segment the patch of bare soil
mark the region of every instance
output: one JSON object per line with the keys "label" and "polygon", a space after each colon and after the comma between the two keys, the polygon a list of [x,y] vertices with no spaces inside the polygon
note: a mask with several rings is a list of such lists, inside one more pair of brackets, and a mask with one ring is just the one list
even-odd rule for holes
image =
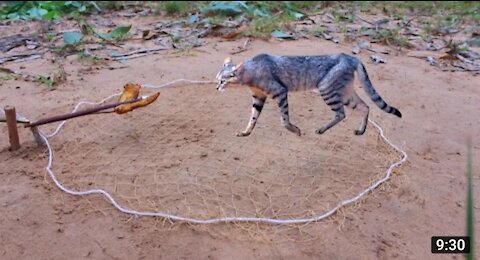
{"label": "patch of bare soil", "polygon": [[[431,255],[430,237],[440,235],[461,235],[465,233],[466,138],[473,136],[474,170],[480,159],[480,140],[475,138],[480,131],[478,116],[480,93],[478,77],[466,72],[442,72],[415,58],[391,54],[387,64],[374,64],[364,51],[357,56],[364,62],[374,86],[387,102],[401,110],[404,118],[398,119],[379,110],[359,88],[357,92],[371,106],[371,117],[383,127],[388,137],[409,154],[408,162],[395,170],[390,180],[353,206],[348,206],[326,220],[306,225],[281,226],[244,223],[201,225],[172,222],[161,218],[137,217],[120,213],[100,195],[76,197],[65,194],[55,186],[45,171],[47,154],[45,149],[36,147],[28,129],[19,128],[23,147],[14,153],[9,151],[5,124],[1,124],[0,152],[0,258],[5,259],[252,259],[443,259],[462,256]],[[329,121],[333,115],[317,94],[309,92],[292,93],[289,98],[292,119],[305,133],[300,137],[294,136],[281,127],[276,104],[269,100],[253,134],[244,138],[235,137],[235,133],[245,127],[250,113],[251,99],[247,89],[238,87],[219,93],[213,85],[189,85],[162,89],[160,99],[148,107],[121,116],[113,114],[95,115],[71,120],[57,137],[51,139],[56,158],[54,168],[59,178],[67,187],[77,190],[99,187],[108,190],[126,207],[203,218],[237,215],[281,218],[308,217],[319,214],[339,201],[353,195],[382,175],[392,161],[400,157],[381,141],[371,124],[364,136],[354,136],[353,131],[361,121],[356,113],[348,113],[346,120],[321,136],[314,133],[315,129]],[[1,81],[0,106],[14,105],[19,113],[32,119],[69,112],[80,100],[97,101],[119,91],[128,82],[157,85],[180,78],[212,80],[226,56],[244,44],[245,40],[227,41],[205,38],[205,44],[187,53],[170,51],[125,61],[120,68],[82,62],[71,57],[64,65],[68,80],[51,92],[43,85],[17,80]],[[238,62],[260,53],[288,55],[317,55],[351,51],[351,46],[317,39],[291,41],[272,41],[251,40],[249,49],[232,57]],[[53,66],[50,60],[36,59],[31,61],[5,64],[9,69],[38,74]],[[54,124],[41,127],[46,133],[54,129]],[[474,173],[474,187],[480,184],[479,175]],[[479,199],[474,210],[479,217]]]}

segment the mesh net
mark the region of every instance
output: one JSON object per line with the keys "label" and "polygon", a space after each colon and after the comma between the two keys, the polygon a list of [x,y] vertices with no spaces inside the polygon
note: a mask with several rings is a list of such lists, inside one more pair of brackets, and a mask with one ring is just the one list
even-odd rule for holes
{"label": "mesh net", "polygon": [[[333,226],[342,227],[346,219],[358,218],[355,213],[366,198],[378,195],[371,192],[347,207],[340,207],[335,214],[316,222],[302,220],[303,224],[286,224],[287,219],[317,218],[344,201],[364,192],[374,182],[378,184],[384,181],[386,169],[406,161],[406,153],[400,162],[397,152],[382,139],[370,124],[364,136],[354,136],[352,131],[357,128],[361,118],[353,113],[348,115],[346,120],[321,136],[314,133],[315,129],[327,123],[333,115],[318,95],[305,92],[289,94],[290,112],[293,122],[302,129],[304,134],[300,138],[286,131],[281,125],[276,103],[268,100],[254,133],[246,138],[235,137],[235,133],[244,129],[249,118],[251,107],[249,91],[233,89],[222,94],[200,85],[191,85],[180,88],[163,89],[159,101],[148,107],[131,112],[125,115],[103,114],[69,120],[59,135],[48,140],[56,154],[52,171],[48,170],[58,187],[70,194],[65,188],[85,194],[94,189],[106,190],[119,203],[115,206],[125,212],[133,210],[160,215],[170,214],[174,217],[190,217],[199,220],[227,217],[254,217],[272,220],[282,219],[283,225],[267,225],[258,222],[228,221],[229,225],[191,225],[192,229],[207,232],[213,237],[222,236],[273,243],[288,241],[307,242],[321,237],[325,230]],[[106,197],[84,196],[85,206],[74,204],[87,211],[116,210],[112,205],[98,202]],[[152,230],[174,229],[183,224],[190,225],[190,221],[171,222],[169,218],[153,218]],[[395,178],[379,187],[386,190],[400,180]],[[56,126],[46,125],[41,129],[50,134]],[[61,194],[52,198],[65,201]],[[126,216],[127,223],[134,216]]]}
{"label": "mesh net", "polygon": [[[179,89],[170,89],[163,91],[159,101],[150,106],[125,115],[105,114],[80,118],[69,121],[60,135],[51,140],[56,158],[54,169],[60,182],[73,191],[97,188],[107,191],[123,206],[137,211],[164,212],[170,214],[202,219],[221,217],[259,217],[288,219],[312,217],[322,214],[343,200],[353,197],[383,175],[396,156],[391,148],[381,140],[373,129],[368,130],[363,137],[354,136],[352,132],[358,125],[361,119],[353,114],[345,121],[321,136],[314,133],[315,129],[330,120],[333,115],[317,95],[306,93],[293,93],[289,97],[292,121],[305,131],[301,138],[287,132],[281,125],[275,102],[268,102],[252,135],[245,138],[235,137],[235,133],[245,128],[250,112],[249,94],[235,89],[220,94],[212,90],[198,93],[199,86],[189,86]],[[244,230],[251,230],[242,224]]]}

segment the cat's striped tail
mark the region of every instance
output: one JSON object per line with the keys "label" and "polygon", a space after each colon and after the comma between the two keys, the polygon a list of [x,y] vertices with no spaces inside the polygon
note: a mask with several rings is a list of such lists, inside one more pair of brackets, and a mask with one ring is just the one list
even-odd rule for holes
{"label": "cat's striped tail", "polygon": [[389,105],[384,101],[376,91],[373,86],[369,78],[366,70],[362,63],[358,60],[357,71],[357,72],[360,78],[361,84],[363,88],[367,93],[370,97],[373,102],[381,109],[388,113],[391,113],[401,118],[402,116],[401,112],[397,109],[396,108]]}

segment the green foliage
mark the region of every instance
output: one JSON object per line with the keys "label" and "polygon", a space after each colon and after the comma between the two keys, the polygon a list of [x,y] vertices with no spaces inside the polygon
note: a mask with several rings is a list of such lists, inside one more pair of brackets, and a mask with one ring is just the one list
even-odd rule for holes
{"label": "green foliage", "polygon": [[388,29],[384,28],[377,31],[374,31],[371,35],[370,33],[370,38],[371,38],[380,42],[387,43],[385,44],[392,45],[400,46],[402,47],[407,45],[408,43],[408,39],[404,36],[399,33],[399,28],[393,29]]}
{"label": "green foliage", "polygon": [[54,90],[54,86],[53,88],[54,82],[50,77],[42,75],[40,75],[32,82],[34,82],[47,85],[48,89],[50,90]]}
{"label": "green foliage", "polygon": [[286,39],[294,39],[294,36],[290,33],[286,33],[282,31],[276,30],[278,31],[273,31],[271,34],[271,36],[275,38]]}
{"label": "green foliage", "polygon": [[304,18],[306,16],[302,9],[306,6],[311,6],[310,2],[304,1],[303,2],[271,1],[212,1],[207,5],[200,8],[200,12],[207,16],[216,16],[214,15],[234,17],[238,15],[246,15],[249,19],[271,17],[275,15],[285,14],[291,18],[296,20]]}
{"label": "green foliage", "polygon": [[113,41],[122,41],[127,38],[132,27],[132,25],[124,26],[120,26],[114,29],[109,33],[99,33],[95,32],[93,27],[89,24],[85,22],[80,22],[81,32],[66,32],[63,34],[64,44],[63,48],[68,47],[74,47],[81,44],[82,40],[85,35],[94,35],[106,41],[112,42]]}
{"label": "green foliage", "polygon": [[258,37],[262,37],[266,38],[270,37],[272,32],[276,31],[280,31],[284,30],[286,26],[291,19],[285,15],[272,15],[274,16],[258,17],[253,19],[248,29],[245,33],[246,36]]}
{"label": "green foliage", "polygon": [[457,31],[461,29],[460,23],[460,18],[459,18],[454,15],[445,15],[447,16],[442,16],[431,18],[425,21],[423,21],[422,26],[422,30],[425,34],[430,35],[435,35],[448,34],[449,32],[453,32]]}
{"label": "green foliage", "polygon": [[[243,34],[247,36],[258,37],[270,37],[274,31],[273,36],[278,35],[280,36],[279,32],[283,31],[291,21],[303,19],[307,15],[303,10],[317,5],[317,3],[305,1],[298,2],[278,1],[212,1],[207,4],[199,7],[200,15],[207,18],[200,19],[198,15],[191,15],[187,22],[191,24],[197,23],[210,24],[218,18],[222,18],[218,24],[222,26],[225,17],[230,17],[234,18],[242,16],[250,20],[248,28]],[[279,38],[291,38],[293,35],[284,35]]]}
{"label": "green foliage", "polygon": [[164,11],[165,11],[167,15],[184,15],[188,14],[188,12],[192,10],[193,6],[192,7],[192,2],[180,1],[167,1],[160,3],[159,8]]}
{"label": "green foliage", "polygon": [[64,42],[66,44],[75,45],[80,43],[83,37],[83,34],[79,32],[65,32],[63,36]]}
{"label": "green foliage", "polygon": [[475,38],[477,39],[474,39],[467,41],[468,44],[474,46],[480,47],[480,38]]}
{"label": "green foliage", "polygon": [[5,81],[15,79],[15,78],[9,70],[8,71],[4,71],[1,67],[0,70],[0,81]]}
{"label": "green foliage", "polygon": [[95,10],[100,11],[100,7],[93,1],[9,1],[4,4],[0,10],[0,19],[21,20],[52,20],[61,18],[64,16],[77,17],[82,14]]}
{"label": "green foliage", "polygon": [[116,28],[109,33],[97,33],[98,36],[103,39],[109,41],[122,41],[126,39],[129,34],[128,34],[132,26],[133,25],[130,25],[126,26],[121,26]]}
{"label": "green foliage", "polygon": [[78,60],[83,61],[94,63],[94,64],[100,61],[101,60],[98,56],[94,55],[87,54],[85,51],[79,51],[78,53],[77,51],[77,56]]}
{"label": "green foliage", "polygon": [[310,31],[310,33],[316,37],[323,37],[323,34],[326,33],[327,33],[327,28],[322,26],[317,26],[313,27]]}
{"label": "green foliage", "polygon": [[252,11],[252,8],[246,4],[246,1],[212,1],[208,6],[200,8],[201,12],[207,15],[214,15],[235,16],[241,14],[244,12],[248,12]]}

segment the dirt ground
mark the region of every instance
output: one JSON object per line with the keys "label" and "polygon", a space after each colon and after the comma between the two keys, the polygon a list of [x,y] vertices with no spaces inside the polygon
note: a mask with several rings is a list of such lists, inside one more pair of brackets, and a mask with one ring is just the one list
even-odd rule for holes
{"label": "dirt ground", "polygon": [[[464,72],[441,72],[421,60],[400,55],[388,55],[388,64],[373,64],[365,52],[357,56],[364,62],[374,86],[385,100],[403,113],[402,120],[383,113],[358,88],[358,92],[371,107],[371,117],[383,127],[388,137],[408,153],[408,162],[395,170],[391,179],[355,205],[346,207],[331,217],[316,223],[284,227],[265,224],[223,224],[201,225],[172,222],[159,218],[131,216],[120,212],[99,195],[80,197],[71,196],[59,190],[46,173],[47,155],[45,148],[37,148],[28,130],[20,128],[22,148],[14,152],[8,151],[6,125],[0,125],[0,259],[356,259],[461,259],[462,255],[433,255],[430,251],[431,236],[465,235],[466,139],[471,135],[473,143],[474,187],[479,187],[478,163],[480,159],[479,78]],[[302,217],[318,213],[339,199],[353,194],[382,174],[390,163],[399,159],[399,155],[382,143],[371,124],[363,137],[352,136],[360,118],[348,112],[346,120],[321,137],[314,133],[315,128],[327,122],[333,114],[315,93],[291,93],[291,118],[303,131],[302,137],[293,136],[280,126],[276,105],[270,99],[251,137],[239,138],[234,134],[245,127],[250,113],[251,100],[247,89],[236,87],[219,94],[213,85],[186,85],[161,90],[160,100],[150,106],[123,116],[99,115],[72,120],[59,135],[51,140],[56,152],[55,170],[62,182],[72,189],[82,189],[97,185],[120,195],[120,201],[128,206],[145,210],[158,210],[204,218],[236,212],[261,216]],[[14,105],[19,113],[32,119],[68,112],[81,100],[97,101],[119,91],[126,82],[158,85],[177,79],[212,80],[228,54],[245,40],[227,41],[208,39],[205,45],[193,50],[187,55],[169,51],[126,61],[124,68],[110,69],[101,65],[85,64],[72,57],[65,66],[68,80],[53,91],[35,83],[10,80],[0,83],[0,106]],[[351,46],[317,39],[306,39],[294,41],[253,40],[249,50],[231,57],[238,62],[260,53],[291,55],[316,55],[351,51]],[[4,65],[10,69],[42,73],[52,64],[46,58],[33,61]],[[233,208],[215,201],[194,201],[203,196],[210,197],[213,190],[242,201]],[[251,180],[293,184],[290,194],[284,186],[247,186]],[[264,204],[259,197],[263,191],[276,200],[269,210],[257,210]],[[314,196],[301,200],[301,206],[281,196],[284,192],[298,199],[301,194]],[[475,200],[476,228],[480,228],[480,199]],[[244,197],[260,202],[253,208]],[[156,204],[151,196],[166,195]],[[40,128],[49,133],[55,125]],[[122,185],[130,182],[121,196]],[[475,197],[480,198],[480,190],[475,188]],[[274,211],[275,206],[282,210],[283,215]],[[480,250],[478,238],[475,247]]]}

